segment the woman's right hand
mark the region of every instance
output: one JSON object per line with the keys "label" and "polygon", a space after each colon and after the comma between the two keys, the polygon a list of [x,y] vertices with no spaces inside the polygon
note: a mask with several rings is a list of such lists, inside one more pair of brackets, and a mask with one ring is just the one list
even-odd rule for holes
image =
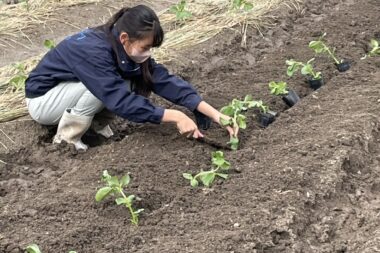
{"label": "woman's right hand", "polygon": [[181,135],[185,135],[188,137],[198,138],[203,137],[203,135],[199,130],[197,126],[194,121],[184,114],[183,113],[183,117],[180,117],[176,123],[177,123],[177,127]]}
{"label": "woman's right hand", "polygon": [[193,120],[183,113],[177,110],[169,109],[165,109],[162,121],[165,122],[172,122],[176,123],[177,128],[179,132],[181,135],[185,135],[188,137],[198,138],[202,138],[204,136],[203,135],[199,130],[197,126]]}

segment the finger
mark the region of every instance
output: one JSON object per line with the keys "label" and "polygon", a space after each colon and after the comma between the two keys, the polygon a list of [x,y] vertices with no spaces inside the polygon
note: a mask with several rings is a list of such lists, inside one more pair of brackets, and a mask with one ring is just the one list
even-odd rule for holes
{"label": "finger", "polygon": [[193,138],[198,139],[199,138],[203,138],[204,136],[198,129],[196,130],[195,130],[193,134]]}
{"label": "finger", "polygon": [[189,138],[193,136],[193,132],[188,132],[186,137]]}
{"label": "finger", "polygon": [[235,136],[234,131],[231,127],[227,126],[229,127],[226,128],[229,133],[229,135],[232,136],[230,137]]}
{"label": "finger", "polygon": [[234,131],[235,133],[234,132],[236,138],[238,136],[239,128],[238,127],[234,129],[236,130]]}

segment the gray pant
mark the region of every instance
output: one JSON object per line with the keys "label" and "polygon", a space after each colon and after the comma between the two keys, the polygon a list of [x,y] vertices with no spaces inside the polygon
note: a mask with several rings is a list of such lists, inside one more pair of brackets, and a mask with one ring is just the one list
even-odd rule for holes
{"label": "gray pant", "polygon": [[76,115],[93,116],[104,109],[104,104],[97,98],[80,82],[63,82],[50,90],[44,95],[36,98],[26,99],[27,106],[31,117],[39,123],[45,125],[57,125],[66,109],[71,109],[71,113]]}

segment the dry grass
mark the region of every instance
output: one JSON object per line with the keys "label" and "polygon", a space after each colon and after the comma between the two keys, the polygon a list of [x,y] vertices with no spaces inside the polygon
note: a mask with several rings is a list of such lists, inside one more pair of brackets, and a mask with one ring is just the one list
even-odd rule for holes
{"label": "dry grass", "polygon": [[7,46],[13,48],[17,46],[28,48],[26,45],[19,43],[17,39],[21,37],[29,39],[24,31],[40,27],[45,25],[47,21],[54,19],[54,13],[57,9],[80,4],[96,2],[99,0],[29,0],[19,4],[13,5],[0,5],[0,46]]}
{"label": "dry grass", "polygon": [[[242,43],[245,44],[245,37],[248,26],[253,26],[258,28],[262,26],[269,25],[268,21],[271,17],[271,12],[282,5],[299,10],[302,0],[249,0],[253,5],[253,9],[247,12],[238,10],[232,10],[228,0],[193,0],[188,2],[187,8],[193,15],[191,18],[182,24],[177,22],[175,15],[166,10],[159,14],[161,22],[164,26],[175,27],[166,33],[164,45],[154,51],[154,58],[159,62],[164,63],[173,59],[178,51],[189,48],[208,40],[227,28],[240,27],[243,37]],[[4,34],[11,39],[20,36],[20,31],[45,22],[52,18],[51,3],[60,7],[87,2],[93,0],[69,0],[59,1],[59,4],[51,0],[29,0],[33,3],[32,12],[25,16],[25,8],[21,6],[16,7],[20,13],[17,17],[12,17],[16,21],[8,23],[17,23],[3,29],[2,24],[3,20],[0,16],[0,43],[7,43],[1,38]],[[0,69],[0,122],[11,120],[17,117],[24,116],[27,112],[23,103],[24,93],[22,90],[14,91],[6,88],[11,77],[15,75],[15,69],[10,66],[6,66]],[[27,67],[27,71],[31,70],[41,56],[38,56],[23,62]],[[6,14],[8,18],[11,18],[12,7],[8,7]],[[20,15],[22,10],[24,15]]]}

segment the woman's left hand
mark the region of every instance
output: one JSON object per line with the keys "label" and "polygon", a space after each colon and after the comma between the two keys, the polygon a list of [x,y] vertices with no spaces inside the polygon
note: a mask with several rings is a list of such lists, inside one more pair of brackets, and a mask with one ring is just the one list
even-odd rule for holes
{"label": "woman's left hand", "polygon": [[[224,126],[227,130],[229,133],[231,137],[237,137],[238,135],[239,128],[236,126],[237,127],[228,126]],[[220,121],[221,118],[228,121],[228,120],[232,119],[228,116],[220,113],[219,118],[217,123],[218,123],[222,126],[223,126]]]}
{"label": "woman's left hand", "polygon": [[[200,112],[209,117],[215,122],[222,126],[223,126],[220,121],[221,117],[222,118],[229,121],[230,117],[221,113],[213,107],[204,101],[203,101],[198,105],[197,110]],[[231,137],[237,137],[238,133],[238,127],[232,128],[234,127],[228,126],[224,126],[227,130],[229,133]]]}

